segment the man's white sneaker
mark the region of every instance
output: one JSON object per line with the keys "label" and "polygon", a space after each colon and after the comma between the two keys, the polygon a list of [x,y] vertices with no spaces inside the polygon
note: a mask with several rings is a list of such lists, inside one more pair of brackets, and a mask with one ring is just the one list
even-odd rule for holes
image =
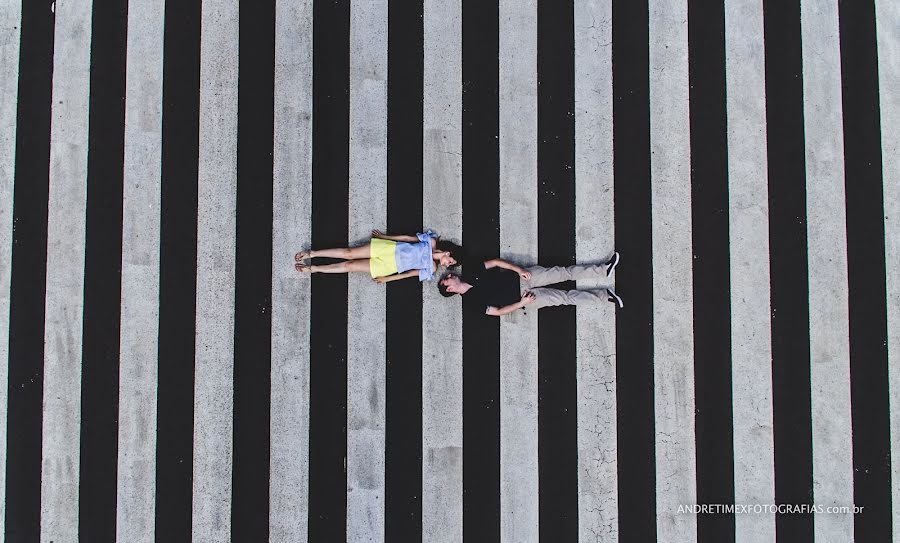
{"label": "man's white sneaker", "polygon": [[615,252],[611,259],[605,264],[607,267],[606,273],[608,277],[614,272],[615,268],[619,262],[620,256],[618,252]]}
{"label": "man's white sneaker", "polygon": [[612,288],[606,288],[607,292],[609,296],[608,301],[616,304],[618,308],[623,308],[624,304],[622,300],[615,292]]}

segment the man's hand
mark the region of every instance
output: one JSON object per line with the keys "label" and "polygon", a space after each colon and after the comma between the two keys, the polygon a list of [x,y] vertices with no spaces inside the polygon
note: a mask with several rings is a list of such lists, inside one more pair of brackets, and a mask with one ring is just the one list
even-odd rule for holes
{"label": "man's hand", "polygon": [[532,303],[536,300],[536,296],[533,292],[529,291],[522,296],[520,304],[524,307]]}
{"label": "man's hand", "polygon": [[373,281],[380,284],[384,284],[388,282],[389,282],[389,280],[387,276],[381,276],[379,277],[375,277],[374,276]]}
{"label": "man's hand", "polygon": [[499,258],[491,259],[485,262],[485,268],[488,269],[495,267],[499,267],[505,269],[516,272],[523,280],[530,280],[531,276],[531,273],[519,266]]}
{"label": "man's hand", "polygon": [[385,237],[383,233],[376,229],[373,229],[371,233],[371,234],[373,238],[384,239]]}

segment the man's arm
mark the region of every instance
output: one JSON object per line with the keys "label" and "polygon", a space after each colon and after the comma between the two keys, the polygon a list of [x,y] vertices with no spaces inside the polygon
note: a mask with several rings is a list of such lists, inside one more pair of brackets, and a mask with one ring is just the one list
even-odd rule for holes
{"label": "man's arm", "polygon": [[530,304],[535,300],[535,295],[531,292],[527,292],[520,301],[500,308],[489,306],[486,311],[487,315],[500,317],[513,312]]}
{"label": "man's arm", "polygon": [[391,241],[402,242],[415,243],[419,241],[416,236],[402,235],[396,235],[392,236],[384,234],[378,230],[372,230],[372,237]]}
{"label": "man's arm", "polygon": [[485,262],[485,268],[488,269],[495,267],[497,267],[513,271],[518,274],[524,279],[530,279],[530,273],[521,267],[517,265],[499,258],[492,259]]}

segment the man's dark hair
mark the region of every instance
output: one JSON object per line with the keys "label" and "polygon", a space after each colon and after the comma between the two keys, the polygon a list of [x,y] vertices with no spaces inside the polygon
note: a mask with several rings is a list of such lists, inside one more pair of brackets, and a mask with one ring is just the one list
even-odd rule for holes
{"label": "man's dark hair", "polygon": [[450,273],[445,273],[440,279],[437,283],[437,287],[440,293],[444,297],[451,297],[456,294],[452,292],[448,291],[446,286],[442,284],[443,280],[450,277],[454,277],[457,275]]}
{"label": "man's dark hair", "polygon": [[465,258],[466,260],[467,255],[463,247],[450,241],[439,239],[436,243],[436,249],[450,253],[456,261],[458,266]]}

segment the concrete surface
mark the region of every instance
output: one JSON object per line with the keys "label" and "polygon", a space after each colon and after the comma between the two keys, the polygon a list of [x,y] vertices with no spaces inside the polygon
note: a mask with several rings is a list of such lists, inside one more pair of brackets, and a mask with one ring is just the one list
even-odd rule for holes
{"label": "concrete surface", "polygon": [[[851,505],[854,496],[850,401],[849,316],[847,289],[846,211],[844,193],[844,146],[842,114],[840,42],[838,20],[838,3],[815,0],[801,0],[802,53],[804,88],[804,116],[806,169],[811,378],[812,437],[813,445],[813,498],[818,505]],[[852,541],[853,536],[853,514],[823,514],[814,516],[816,540]]]}
{"label": "concrete surface", "polygon": [[0,77],[0,533],[5,533],[6,474],[8,383],[9,334],[11,262],[12,252],[14,173],[19,62],[19,45],[21,17],[21,4],[17,2],[7,2],[0,9]]}
{"label": "concrete surface", "polygon": [[43,407],[41,490],[41,541],[76,541],[78,536],[79,508],[80,429],[84,267],[88,137],[91,24],[92,0],[73,0],[56,6],[49,183]]}
{"label": "concrete surface", "polygon": [[274,106],[273,195],[272,330],[270,491],[269,518],[269,540],[273,543],[306,543],[308,534],[310,353],[309,334],[310,280],[295,273],[292,256],[311,235],[312,141],[312,0],[278,0],[276,4]]}
{"label": "concrete surface", "polygon": [[[422,357],[422,440],[422,526],[424,542],[462,541],[463,536],[463,414],[462,325],[461,297],[443,298],[431,282],[423,286]],[[435,230],[445,239],[462,241],[462,5],[461,0],[425,0],[423,8],[424,42],[423,83],[423,224]]]}
{"label": "concrete surface", "polygon": [[[500,201],[504,203],[500,208],[500,257],[522,265],[536,264],[537,250],[537,9],[535,0],[501,0],[499,10],[499,127]],[[502,318],[500,328],[500,541],[514,543],[536,542],[539,538],[538,463],[538,329],[537,310],[517,311]]]}
{"label": "concrete surface", "polygon": [[[385,453],[385,319],[372,320],[371,315],[384,315],[386,301],[385,286],[374,282],[367,273],[351,273],[348,280],[347,427],[347,541],[384,541]],[[369,239],[373,228],[385,230],[387,219],[387,0],[352,0],[350,12],[350,68],[349,239],[352,245]]]}
{"label": "concrete surface", "polygon": [[[725,3],[725,34],[729,212],[731,301],[734,482],[736,504],[774,503],[774,446],[772,400],[772,370],[768,220],[768,190],[763,33],[763,17],[760,1],[739,0]],[[775,538],[775,515],[744,514],[735,516],[736,540],[751,542],[769,542]]]}
{"label": "concrete surface", "polygon": [[892,89],[892,92],[880,92],[880,99],[885,235],[885,263],[887,286],[888,359],[890,398],[893,529],[895,536],[900,532],[900,463],[897,459],[900,455],[900,159],[900,133],[900,93],[896,92],[896,86],[900,79],[900,4],[889,0],[875,0],[879,82],[880,89]]}
{"label": "concrete surface", "polygon": [[130,1],[126,67],[124,157],[122,271],[119,380],[119,406],[116,523],[116,540],[138,543],[152,543],[155,539],[156,455],[160,255],[161,157],[164,0]]}
{"label": "concrete surface", "polygon": [[[613,254],[614,248],[612,58],[612,5],[610,0],[592,0],[575,2],[575,126],[576,254],[578,262],[595,262]],[[576,307],[577,321],[578,507],[578,541],[597,543],[618,541],[617,405],[616,396],[616,342],[615,309],[611,303],[598,307]],[[578,281],[578,289],[588,289],[599,285],[589,281]],[[627,256],[620,270],[627,270]]]}
{"label": "concrete surface", "polygon": [[690,125],[689,104],[687,1],[683,0],[651,0],[649,4],[650,141],[651,163],[653,302],[654,320],[653,333],[655,425],[657,538],[661,541],[691,542],[696,540],[697,528],[696,515],[677,512],[679,505],[696,503],[696,457],[694,432],[693,305],[685,303],[685,293],[693,292],[692,270],[691,169],[690,131],[682,128]]}
{"label": "concrete surface", "polygon": [[234,308],[237,165],[238,42],[238,0],[207,0],[202,3],[201,37],[198,190],[197,304],[196,309],[192,531],[193,540],[213,543],[230,541],[233,438]]}

